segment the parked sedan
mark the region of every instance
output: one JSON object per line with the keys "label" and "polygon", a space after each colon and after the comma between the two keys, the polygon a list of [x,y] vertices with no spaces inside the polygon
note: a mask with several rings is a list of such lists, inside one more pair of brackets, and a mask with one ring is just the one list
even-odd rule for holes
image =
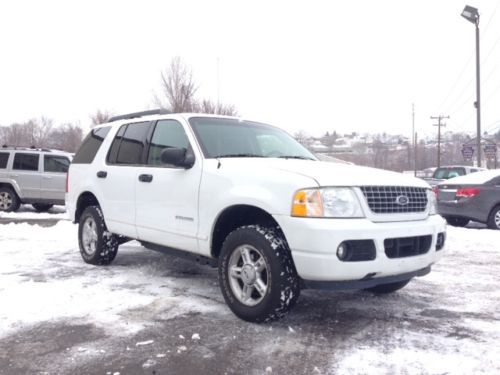
{"label": "parked sedan", "polygon": [[450,225],[457,226],[465,226],[470,220],[487,224],[490,229],[500,229],[500,169],[479,172],[446,180],[435,187],[434,190],[437,196],[439,214],[445,218]]}

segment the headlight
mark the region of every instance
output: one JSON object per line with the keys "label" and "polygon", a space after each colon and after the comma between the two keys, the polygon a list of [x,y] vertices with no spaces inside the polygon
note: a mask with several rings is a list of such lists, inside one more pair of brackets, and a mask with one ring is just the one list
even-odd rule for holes
{"label": "headlight", "polygon": [[435,193],[431,190],[427,190],[427,195],[429,211],[429,215],[436,215],[437,213],[437,202]]}
{"label": "headlight", "polygon": [[360,204],[354,192],[351,188],[345,188],[341,187],[337,188],[331,188],[309,189],[299,190],[294,197],[292,209],[292,216],[307,217],[328,217],[343,218],[364,217]]}

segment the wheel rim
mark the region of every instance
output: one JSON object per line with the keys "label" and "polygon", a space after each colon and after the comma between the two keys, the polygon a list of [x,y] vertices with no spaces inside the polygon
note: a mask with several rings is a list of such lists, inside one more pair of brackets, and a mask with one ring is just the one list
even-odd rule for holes
{"label": "wheel rim", "polygon": [[500,210],[497,210],[494,217],[494,220],[496,227],[500,229]]}
{"label": "wheel rim", "polygon": [[97,232],[97,228],[95,220],[91,217],[87,217],[83,224],[82,233],[82,244],[84,252],[91,257],[96,251],[98,238]]}
{"label": "wheel rim", "polygon": [[7,192],[0,192],[0,210],[8,210],[12,205],[12,196]]}
{"label": "wheel rim", "polygon": [[229,260],[228,272],[229,274],[229,283],[234,296],[237,298],[239,302],[247,306],[254,306],[261,302],[265,296],[268,290],[270,278],[269,277],[269,267],[261,252],[252,246],[248,245],[242,245],[234,250]]}

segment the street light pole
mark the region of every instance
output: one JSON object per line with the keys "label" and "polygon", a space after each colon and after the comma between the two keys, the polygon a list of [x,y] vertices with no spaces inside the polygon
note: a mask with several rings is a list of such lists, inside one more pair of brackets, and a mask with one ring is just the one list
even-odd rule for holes
{"label": "street light pole", "polygon": [[464,9],[461,15],[470,22],[474,24],[476,31],[475,35],[476,37],[476,101],[474,104],[476,109],[477,121],[477,133],[476,142],[477,162],[477,166],[481,168],[481,113],[480,90],[480,52],[479,29],[479,16],[478,9],[467,5]]}
{"label": "street light pole", "polygon": [[476,32],[476,100],[475,107],[476,105],[477,123],[477,163],[478,167],[481,167],[481,112],[480,89],[480,49],[479,26],[479,16],[478,14],[475,22]]}

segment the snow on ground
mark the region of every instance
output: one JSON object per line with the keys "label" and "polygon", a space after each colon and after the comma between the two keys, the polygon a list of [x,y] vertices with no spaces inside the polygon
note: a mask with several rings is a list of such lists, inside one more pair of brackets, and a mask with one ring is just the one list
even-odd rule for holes
{"label": "snow on ground", "polygon": [[[0,225],[0,344],[18,342],[17,336],[32,332],[44,333],[36,328],[71,330],[71,324],[95,326],[107,333],[113,342],[111,347],[104,346],[104,341],[82,343],[66,349],[71,357],[43,355],[33,357],[48,368],[60,373],[82,372],[99,374],[111,361],[131,366],[144,353],[143,368],[159,368],[162,360],[178,369],[189,363],[209,372],[264,373],[268,367],[279,373],[357,374],[366,373],[417,374],[500,374],[500,231],[493,231],[476,224],[463,228],[448,227],[447,254],[426,277],[416,279],[398,293],[377,297],[365,292],[347,292],[303,291],[295,310],[284,320],[267,325],[254,325],[242,322],[231,314],[219,292],[215,270],[146,250],[135,241],[122,246],[112,266],[98,267],[85,264],[78,253],[76,225],[63,220],[52,227],[44,228],[27,224]],[[160,327],[170,333],[165,336],[157,331]],[[0,353],[0,362],[9,360]],[[27,363],[18,368],[32,369]],[[34,348],[26,343],[28,353]],[[137,367],[128,367],[133,374]]]}
{"label": "snow on ground", "polygon": [[[500,373],[500,287],[500,232],[486,229],[457,228],[448,226],[447,237],[447,253],[445,258],[435,266],[430,274],[411,283],[407,288],[413,288],[412,293],[408,297],[424,305],[417,309],[401,311],[398,305],[385,306],[385,310],[402,318],[403,328],[391,333],[391,340],[386,342],[382,336],[380,345],[374,346],[366,345],[348,350],[345,357],[338,363],[331,364],[338,374],[366,373],[375,368],[386,368],[392,373],[470,374],[479,373]],[[364,307],[369,308],[380,309],[380,305],[374,306],[378,301],[372,300]],[[415,330],[415,321],[420,321],[423,329]],[[433,326],[439,323],[439,329],[433,331]]]}
{"label": "snow on ground", "polygon": [[[161,272],[161,263],[167,259],[160,254],[147,252],[147,256],[141,259],[140,254],[146,252],[137,242],[122,246],[119,255],[112,267],[102,268],[84,264],[77,249],[77,226],[68,221],[60,221],[57,225],[47,228],[26,224],[10,224],[0,226],[0,299],[2,307],[0,311],[0,338],[26,326],[45,321],[56,321],[60,319],[75,319],[79,321],[89,321],[114,332],[132,333],[145,327],[150,320],[151,314],[166,318],[192,311],[204,312],[216,309],[219,304],[199,303],[182,295],[176,295],[176,289],[183,288],[196,294],[203,290],[203,280],[189,279],[184,282],[179,279],[171,279]],[[149,316],[134,313],[134,309],[149,305],[152,310]],[[126,266],[131,263],[136,264],[132,270]]]}
{"label": "snow on ground", "polygon": [[46,212],[39,212],[34,209],[31,205],[21,205],[19,209],[15,212],[6,212],[0,211],[0,218],[11,219],[27,220],[34,219],[68,219],[67,212],[66,214],[65,206],[54,206]]}

